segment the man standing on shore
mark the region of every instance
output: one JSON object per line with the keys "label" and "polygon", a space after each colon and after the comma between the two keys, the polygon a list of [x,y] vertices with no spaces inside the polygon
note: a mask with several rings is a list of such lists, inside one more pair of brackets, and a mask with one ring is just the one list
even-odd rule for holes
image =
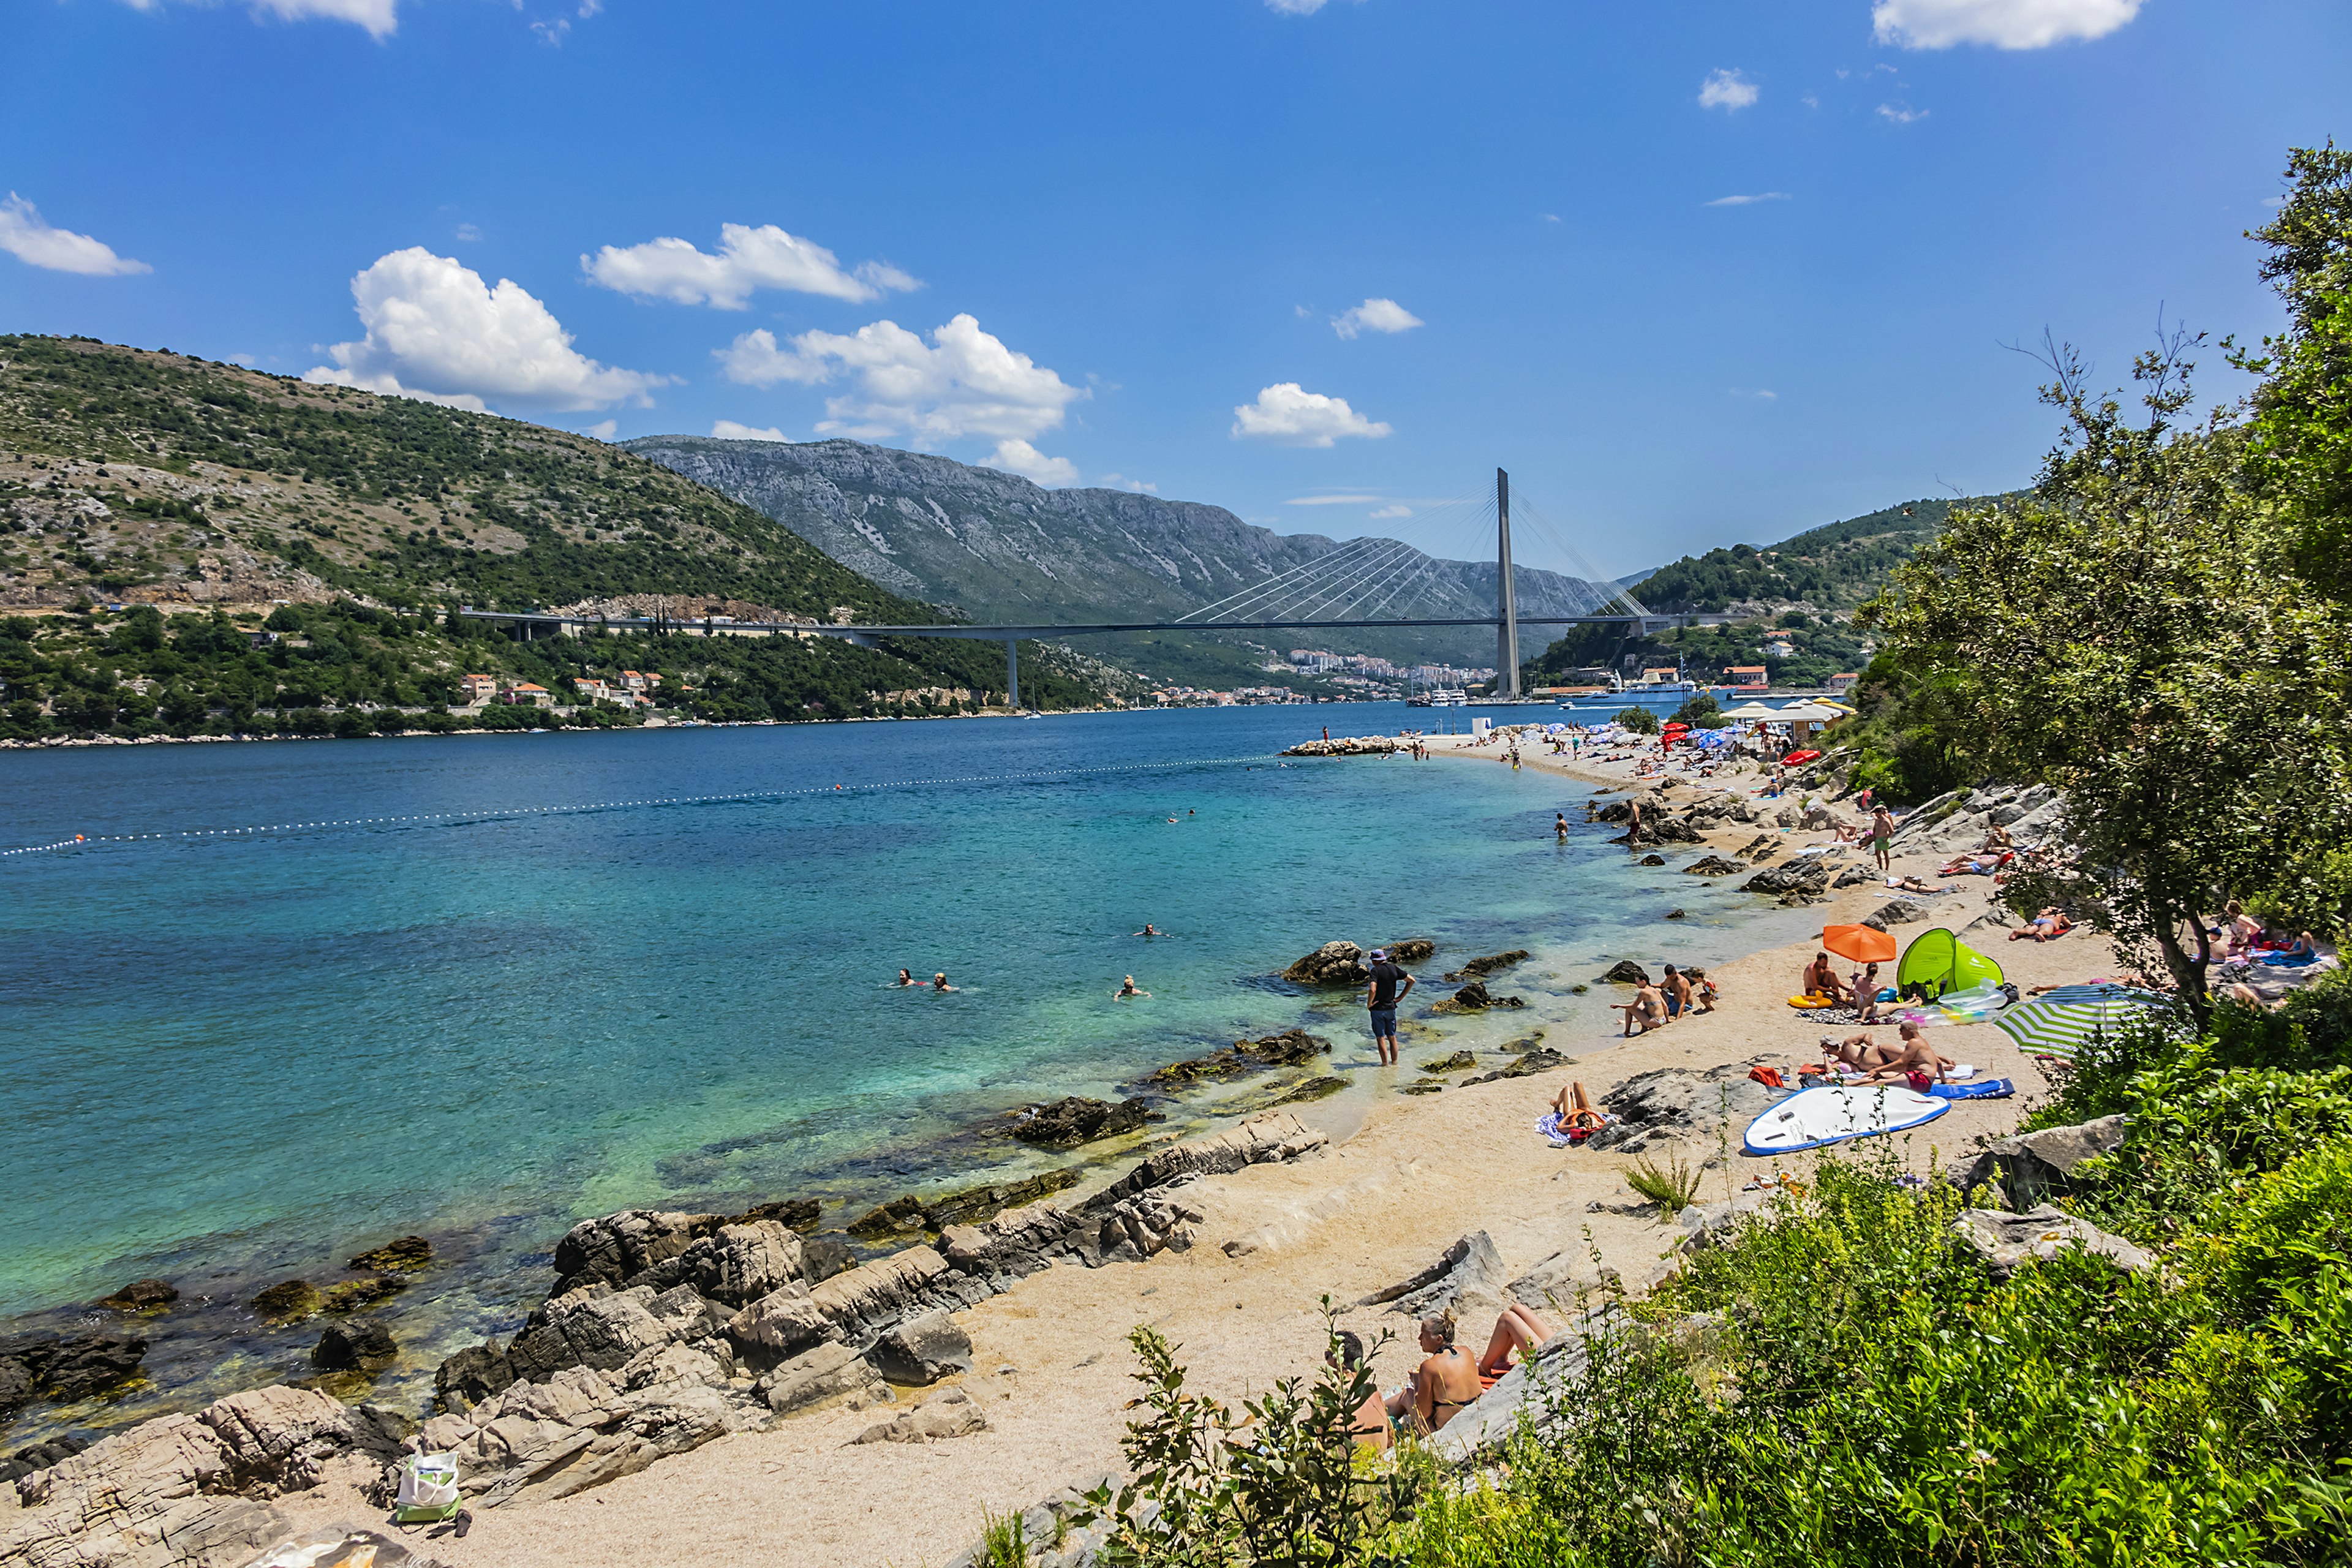
{"label": "man standing on shore", "polygon": [[1397,1008],[1400,1002],[1416,984],[1415,978],[1390,961],[1386,949],[1376,949],[1371,952],[1367,1002],[1370,1026],[1381,1066],[1393,1066],[1398,1064]]}
{"label": "man standing on shore", "polygon": [[1877,867],[1884,873],[1891,868],[1891,840],[1894,834],[1895,825],[1887,807],[1882,803],[1874,807],[1871,821],[1873,847]]}

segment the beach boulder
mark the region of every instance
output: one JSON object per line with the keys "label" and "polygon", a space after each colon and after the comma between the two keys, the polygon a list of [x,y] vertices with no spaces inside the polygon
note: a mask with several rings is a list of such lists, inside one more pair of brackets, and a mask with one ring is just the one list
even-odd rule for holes
{"label": "beach boulder", "polygon": [[1501,1068],[1464,1080],[1462,1087],[1503,1079],[1528,1077],[1565,1065],[1569,1058],[1558,1051],[1544,1047],[1535,1047],[1515,1055],[1514,1059]]}
{"label": "beach boulder", "polygon": [[894,1398],[882,1376],[871,1363],[839,1342],[827,1342],[779,1366],[758,1384],[756,1392],[776,1415],[797,1414],[837,1399],[845,1399],[854,1408]]}
{"label": "beach boulder", "polygon": [[950,1270],[946,1259],[929,1246],[918,1246],[867,1263],[818,1284],[811,1293],[811,1301],[843,1339],[863,1344],[911,1313],[927,1310],[926,1292]]}
{"label": "beach boulder", "polygon": [[1281,977],[1295,984],[1321,987],[1361,985],[1369,983],[1370,973],[1364,959],[1364,950],[1352,942],[1334,941],[1298,959],[1282,972]]}
{"label": "beach boulder", "polygon": [[1013,1137],[1022,1142],[1048,1147],[1067,1148],[1136,1130],[1155,1118],[1146,1101],[1136,1098],[1115,1103],[1073,1096],[1033,1108],[1013,1127]]}
{"label": "beach boulder", "polygon": [[515,1374],[507,1356],[493,1339],[479,1345],[464,1348],[445,1359],[436,1373],[436,1393],[444,1409],[465,1409],[490,1399],[515,1383]]}
{"label": "beach boulder", "polygon": [[2011,1212],[2025,1212],[2051,1197],[2066,1195],[2074,1190],[2074,1173],[2085,1162],[2113,1152],[2123,1145],[2127,1121],[2119,1114],[2008,1137],[1992,1142],[1955,1180],[1964,1194],[1989,1184],[1998,1187]]}
{"label": "beach boulder", "polygon": [[1280,1034],[1258,1038],[1234,1041],[1233,1048],[1237,1054],[1265,1066],[1298,1066],[1307,1064],[1318,1055],[1328,1053],[1332,1047],[1329,1039],[1294,1028]]}
{"label": "beach boulder", "polygon": [[2121,1271],[2137,1272],[2154,1267],[2154,1258],[2137,1246],[2045,1204],[2022,1214],[1977,1209],[1965,1210],[1957,1216],[1954,1228],[1962,1244],[1979,1256],[1996,1279],[2004,1279],[2028,1260],[2049,1259],[2072,1249],[2105,1258]]}
{"label": "beach boulder", "polygon": [[937,1393],[919,1407],[891,1420],[870,1427],[851,1441],[855,1444],[890,1443],[918,1443],[951,1438],[988,1429],[988,1424],[978,1405],[960,1386]]}
{"label": "beach boulder", "polygon": [[940,1250],[953,1268],[977,1279],[1017,1279],[1040,1270],[1063,1248],[1076,1222],[1051,1205],[1042,1203],[1002,1212],[978,1224],[949,1226],[941,1234]]}
{"label": "beach boulder", "polygon": [[1390,956],[1391,961],[1401,965],[1407,965],[1423,962],[1433,955],[1436,945],[1433,940],[1425,938],[1392,939],[1382,946]]}
{"label": "beach boulder", "polygon": [[1903,923],[1915,923],[1928,917],[1929,910],[1924,903],[1913,899],[1899,898],[1889,901],[1864,920],[1861,923],[1883,931],[1892,925]]}
{"label": "beach boulder", "polygon": [[1747,869],[1740,862],[1710,852],[1683,868],[1684,874],[1716,877],[1736,874]]}
{"label": "beach boulder", "polygon": [[1793,895],[1807,897],[1820,895],[1827,889],[1830,879],[1829,867],[1817,857],[1809,857],[1761,870],[1741,884],[1739,890],[1787,897]]}
{"label": "beach boulder", "polygon": [[1123,1177],[1079,1205],[1080,1213],[1097,1214],[1134,1194],[1188,1177],[1224,1173],[1250,1164],[1293,1161],[1328,1144],[1328,1135],[1307,1126],[1294,1112],[1271,1110],[1217,1133],[1181,1142],[1149,1154]]}
{"label": "beach boulder", "polygon": [[774,1219],[722,1226],[714,1234],[697,1240],[678,1257],[683,1278],[699,1295],[734,1308],[741,1306],[803,1275],[803,1244],[798,1233]]}
{"label": "beach boulder", "polygon": [[593,1283],[625,1287],[647,1282],[663,1289],[677,1281],[675,1277],[656,1280],[641,1279],[656,1268],[684,1254],[694,1242],[719,1230],[727,1221],[720,1215],[637,1209],[615,1213],[577,1224],[557,1245],[553,1260],[558,1279],[549,1297],[564,1296]]}
{"label": "beach boulder", "polygon": [[1650,977],[1645,968],[1635,962],[1629,959],[1620,961],[1600,977],[1605,982],[1643,985],[1649,984]]}
{"label": "beach boulder", "polygon": [[974,1349],[969,1337],[945,1312],[933,1312],[902,1322],[885,1333],[866,1353],[866,1359],[890,1382],[903,1385],[928,1386],[952,1373],[971,1372]]}
{"label": "beach boulder", "polygon": [[1387,1305],[1391,1311],[1417,1318],[1454,1311],[1457,1318],[1472,1318],[1473,1312],[1464,1309],[1483,1309],[1490,1315],[1500,1309],[1508,1279],[1498,1252],[1486,1231],[1469,1233],[1447,1248],[1433,1265],[1403,1281],[1361,1299],[1358,1306]]}
{"label": "beach boulder", "polygon": [[1772,1058],[1760,1057],[1699,1072],[1674,1068],[1638,1074],[1603,1093],[1599,1106],[1617,1119],[1595,1133],[1586,1146],[1593,1150],[1618,1148],[1635,1152],[1654,1137],[1710,1136],[1727,1121],[1744,1124],[1774,1102],[1774,1093],[1747,1076],[1751,1066]]}

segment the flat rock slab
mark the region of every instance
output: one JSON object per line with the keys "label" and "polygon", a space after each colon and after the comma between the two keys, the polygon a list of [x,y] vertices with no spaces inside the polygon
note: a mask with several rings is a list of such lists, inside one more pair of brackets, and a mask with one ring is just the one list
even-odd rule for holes
{"label": "flat rock slab", "polygon": [[2120,1269],[2135,1273],[2153,1267],[2154,1259],[2137,1246],[2046,1204],[2021,1215],[2003,1211],[1974,1209],[1962,1211],[1954,1223],[1961,1242],[1978,1254],[1997,1275],[2004,1276],[2027,1260],[2053,1258],[2075,1248],[2104,1258]]}

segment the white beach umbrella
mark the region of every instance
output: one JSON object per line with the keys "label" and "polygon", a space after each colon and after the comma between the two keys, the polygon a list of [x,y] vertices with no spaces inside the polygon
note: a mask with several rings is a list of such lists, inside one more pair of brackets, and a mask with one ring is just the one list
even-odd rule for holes
{"label": "white beach umbrella", "polygon": [[1726,719],[1745,721],[1779,719],[1781,715],[1780,710],[1766,707],[1759,703],[1748,702],[1723,712],[1721,716]]}

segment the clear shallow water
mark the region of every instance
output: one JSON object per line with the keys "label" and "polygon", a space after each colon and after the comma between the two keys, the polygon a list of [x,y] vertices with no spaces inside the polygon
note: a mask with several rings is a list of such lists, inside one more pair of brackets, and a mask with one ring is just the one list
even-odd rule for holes
{"label": "clear shallow water", "polygon": [[[1754,944],[1754,901],[1698,880],[1634,868],[1597,826],[1553,841],[1550,813],[1585,798],[1580,786],[1488,763],[1332,759],[1275,765],[1279,748],[1318,732],[1386,732],[1430,715],[1388,705],[1066,716],[1043,721],[963,721],[16,752],[0,758],[0,847],[106,835],[456,812],[441,821],[92,847],[0,861],[0,1070],[10,1087],[0,1313],[87,1300],[140,1274],[228,1293],[295,1271],[325,1280],[350,1252],[410,1230],[441,1237],[475,1292],[426,1337],[479,1331],[545,1285],[518,1273],[575,1218],[645,1203],[712,1209],[804,1194],[856,1205],[951,1185],[952,1131],[1035,1098],[1110,1093],[1162,1063],[1304,1022],[1338,1041],[1334,1066],[1376,1086],[1359,1009],[1297,994],[1270,975],[1322,941],[1431,934],[1443,945],[1424,975],[1500,946],[1538,950],[1507,986],[1538,1005],[1528,1014],[1444,1025],[1463,1044],[1501,1039],[1545,1018],[1565,1049],[1599,1038],[1602,998],[1566,994],[1612,953],[1709,961]],[[815,791],[770,799],[515,816],[512,808],[744,792]],[[899,965],[961,985],[950,996],[888,989]],[[1128,973],[1151,999],[1111,1000]],[[1148,919],[1173,936],[1151,942],[1131,936]],[[1695,919],[1654,924],[1676,902]]]}

